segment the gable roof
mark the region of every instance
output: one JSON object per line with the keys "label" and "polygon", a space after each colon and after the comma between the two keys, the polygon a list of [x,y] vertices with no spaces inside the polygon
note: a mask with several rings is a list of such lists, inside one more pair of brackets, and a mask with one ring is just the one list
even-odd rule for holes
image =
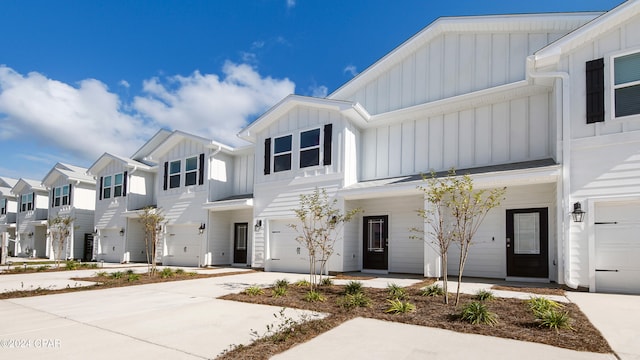
{"label": "gable roof", "polygon": [[137,169],[148,172],[153,171],[154,167],[132,159],[108,153],[104,153],[87,169],[87,173],[91,175],[95,176],[103,170],[109,163],[113,162],[117,162],[130,169]]}
{"label": "gable roof", "polygon": [[187,133],[179,130],[175,130],[144,158],[146,160],[150,160],[152,161],[160,157],[182,141],[186,139],[202,144],[205,148],[218,149],[229,153],[233,152],[233,148],[210,139]]}
{"label": "gable roof", "polygon": [[20,194],[24,192],[29,192],[29,190],[44,192],[46,193],[47,191],[40,181],[30,179],[20,178],[17,182],[15,186],[11,190],[11,192],[16,195]]}
{"label": "gable roof", "polygon": [[93,177],[87,174],[87,168],[71,165],[59,162],[46,174],[42,181],[42,184],[47,187],[52,185],[60,176],[66,177],[69,181],[73,181],[82,182],[90,184],[95,184]]}
{"label": "gable roof", "polygon": [[355,122],[364,125],[371,116],[359,103],[349,101],[319,98],[296,95],[289,95],[271,108],[252,123],[240,131],[238,136],[243,139],[255,143],[256,141],[256,134],[267,127],[282,116],[297,106],[306,106],[321,109],[328,109],[340,112]]}
{"label": "gable roof", "polygon": [[596,18],[583,26],[539,50],[535,54],[536,67],[541,67],[553,64],[558,61],[560,56],[569,52],[583,45],[631,18],[640,14],[640,0],[629,0]]}
{"label": "gable roof", "polygon": [[0,176],[0,187],[11,188],[16,184],[18,180],[13,178],[8,177]]}
{"label": "gable roof", "polygon": [[575,13],[522,14],[454,17],[443,17],[436,20],[370,66],[351,80],[340,87],[327,97],[331,99],[342,99],[349,98],[355,91],[398,64],[421,47],[444,33],[451,32],[484,32],[488,31],[505,32],[538,31],[548,29],[569,32],[587,23],[603,13],[601,12],[579,12]]}
{"label": "gable roof", "polygon": [[131,159],[139,161],[143,161],[145,157],[159,145],[169,137],[173,133],[170,131],[165,129],[161,129],[154,135],[131,156]]}

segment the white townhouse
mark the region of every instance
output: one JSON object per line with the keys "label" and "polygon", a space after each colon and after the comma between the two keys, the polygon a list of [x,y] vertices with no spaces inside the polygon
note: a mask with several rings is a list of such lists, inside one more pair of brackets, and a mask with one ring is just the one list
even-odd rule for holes
{"label": "white townhouse", "polygon": [[[628,1],[606,13],[567,13],[454,17],[438,19],[324,99],[290,95],[238,134],[255,145],[254,197],[236,201],[236,205],[253,208],[251,266],[271,271],[307,271],[306,256],[288,225],[296,221],[292,210],[298,206],[300,194],[324,187],[343,209],[360,208],[365,212],[344,228],[328,268],[332,272],[360,271],[417,273],[426,276],[441,276],[440,256],[432,245],[411,238],[410,228],[425,226],[415,211],[428,205],[416,187],[422,183],[420,174],[457,168],[458,173],[471,173],[477,187],[508,187],[503,205],[491,211],[476,236],[464,275],[518,280],[551,281],[574,287],[587,287],[592,291],[640,292],[640,132],[640,0]],[[456,274],[456,249],[451,249],[449,274]],[[571,219],[581,211],[587,212],[582,223]]]}
{"label": "white townhouse", "polygon": [[11,190],[19,180],[7,177],[0,177],[0,258],[3,259],[8,255],[13,256],[13,250],[15,249],[16,227],[17,203],[16,196],[11,193]]}
{"label": "white townhouse", "polygon": [[16,197],[17,201],[16,232],[16,241],[13,247],[13,252],[14,256],[42,257],[47,257],[47,235],[48,203],[49,201],[47,189],[42,185],[40,181],[22,178],[20,178],[13,187],[11,191]]}
{"label": "white townhouse", "polygon": [[170,131],[160,130],[129,158],[106,153],[99,157],[89,168],[87,172],[94,177],[96,183],[95,188],[96,192],[95,197],[93,259],[98,261],[115,262],[146,262],[147,255],[145,249],[144,229],[137,219],[139,210],[148,206],[156,206],[156,193],[155,184],[156,164],[145,160],[149,153],[170,135]]}
{"label": "white townhouse", "polygon": [[152,151],[146,158],[157,163],[156,188],[157,200],[156,205],[162,212],[166,219],[158,249],[158,260],[164,265],[201,266],[224,264],[235,264],[246,266],[251,234],[249,227],[253,215],[250,207],[254,165],[252,148],[235,149],[211,140],[179,131],[175,131]]}
{"label": "white townhouse", "polygon": [[[70,235],[63,245],[64,253],[60,259],[81,259],[89,262],[93,257],[93,242],[96,183],[95,179],[87,174],[87,168],[61,163],[57,163],[43,178],[42,185],[49,190],[49,196],[48,219],[51,220],[57,217],[71,217],[73,221],[70,227]],[[54,259],[56,249],[49,232],[48,236],[46,253],[49,258]]]}

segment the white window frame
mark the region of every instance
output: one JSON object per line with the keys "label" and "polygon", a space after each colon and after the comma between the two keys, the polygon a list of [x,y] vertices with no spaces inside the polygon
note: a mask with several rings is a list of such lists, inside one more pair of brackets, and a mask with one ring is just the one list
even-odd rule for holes
{"label": "white window frame", "polygon": [[[300,131],[298,139],[298,144],[299,146],[297,150],[298,154],[298,164],[300,169],[307,168],[312,168],[321,166],[322,162],[321,162],[323,150],[322,145],[323,147],[323,142],[324,136],[322,127],[316,127],[309,129]],[[317,164],[313,165],[305,166],[303,167],[301,163],[302,157],[302,153],[306,151],[315,150],[313,149],[318,149],[318,153]],[[309,146],[302,148],[302,133],[312,132],[313,131],[318,131],[318,144],[316,145]]]}
{"label": "white window frame", "polygon": [[[54,196],[53,207],[57,207],[61,206],[70,205],[69,192],[69,186],[68,184],[63,186],[57,187],[54,188]],[[65,188],[67,191],[66,196],[64,193]]]}
{"label": "white window frame", "polygon": [[[35,201],[33,198],[33,193],[28,193],[26,194],[22,194],[21,196],[20,211],[23,212],[30,211],[34,209],[35,205]],[[31,200],[29,200],[29,197],[31,197]]]}
{"label": "white window frame", "polygon": [[[169,166],[167,177],[168,175],[168,189],[172,189],[179,188],[181,185],[181,180],[183,171],[182,170],[182,166],[183,162],[181,158],[177,160],[173,160],[168,162],[169,163],[168,168]],[[178,162],[178,166],[177,171],[174,171],[173,164],[174,164]],[[172,183],[172,178],[174,178],[177,177],[177,181],[175,187],[173,181]]]}
{"label": "white window frame", "polygon": [[[294,160],[293,158],[294,146],[295,142],[294,141],[294,137],[292,133],[289,133],[273,138],[272,147],[272,169],[274,173],[281,172],[289,171],[293,169]],[[288,151],[284,151],[276,153],[276,143],[278,139],[287,138],[285,137],[290,137],[290,148]],[[287,169],[276,170],[276,158],[285,156],[290,155],[290,161],[289,168]]]}
{"label": "white window frame", "polygon": [[[200,170],[199,157],[200,156],[191,156],[193,157],[188,157],[184,159],[184,182],[185,186],[193,186],[198,185],[198,175]],[[187,169],[187,165],[188,161],[194,159],[195,161],[195,168],[190,170]],[[186,183],[188,182],[188,176],[192,174],[193,174],[195,175],[193,184]]]}
{"label": "white window frame", "polygon": [[[118,173],[112,175],[104,176],[103,178],[102,199],[107,199],[111,198],[122,197],[123,186],[124,182],[124,172]],[[121,176],[121,180],[119,184],[116,184],[116,178],[118,175]],[[109,189],[109,195],[108,197],[105,191]],[[119,190],[119,194],[117,196],[115,192]],[[109,185],[106,185],[108,179]]]}
{"label": "white window frame", "polygon": [[605,85],[608,86],[608,91],[609,95],[607,99],[608,104],[605,102],[605,111],[609,111],[610,115],[609,118],[614,120],[640,119],[640,113],[622,116],[616,116],[615,99],[615,91],[618,89],[639,85],[640,87],[640,80],[638,81],[629,82],[617,85],[615,83],[615,60],[618,58],[633,54],[640,53],[640,48],[635,48],[620,52],[612,53],[607,56],[605,66],[609,68],[608,74],[609,78]]}

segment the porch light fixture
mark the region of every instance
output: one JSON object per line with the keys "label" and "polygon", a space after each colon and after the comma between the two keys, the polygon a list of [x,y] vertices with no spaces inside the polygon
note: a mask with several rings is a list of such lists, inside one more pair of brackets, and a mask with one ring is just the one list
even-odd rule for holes
{"label": "porch light fixture", "polygon": [[97,235],[98,234],[98,230],[97,227],[94,227],[93,232],[94,235]]}
{"label": "porch light fixture", "polygon": [[576,202],[575,204],[574,202],[574,208],[572,212],[571,213],[573,220],[573,221],[578,223],[583,222],[585,213],[586,212],[582,210],[580,202]]}
{"label": "porch light fixture", "polygon": [[31,238],[34,236],[34,232],[30,232],[29,234],[28,232],[28,237]]}
{"label": "porch light fixture", "polygon": [[125,232],[125,229],[123,228],[121,228],[119,232],[120,236],[124,236]]}
{"label": "porch light fixture", "polygon": [[198,229],[199,230],[199,234],[201,235],[203,234],[206,227],[205,223],[201,223]]}
{"label": "porch light fixture", "polygon": [[257,220],[255,225],[254,228],[255,232],[257,232],[261,230],[262,228],[262,220]]}

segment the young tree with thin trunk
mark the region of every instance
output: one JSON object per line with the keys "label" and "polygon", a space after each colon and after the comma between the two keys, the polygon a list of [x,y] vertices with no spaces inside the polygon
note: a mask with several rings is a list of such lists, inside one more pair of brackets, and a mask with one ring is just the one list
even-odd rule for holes
{"label": "young tree with thin trunk", "polygon": [[447,275],[448,258],[447,256],[449,247],[453,241],[453,222],[450,221],[449,199],[453,190],[449,176],[456,174],[451,172],[447,178],[438,178],[433,171],[430,177],[423,175],[423,179],[427,184],[426,186],[418,185],[418,189],[422,191],[427,202],[426,208],[418,209],[418,214],[424,221],[428,228],[412,228],[411,231],[420,234],[410,237],[424,241],[430,246],[435,246],[440,255],[444,295],[444,303],[449,304]]}
{"label": "young tree with thin trunk", "polygon": [[51,240],[51,248],[54,253],[54,258],[57,269],[59,268],[61,259],[65,249],[65,245],[70,236],[73,225],[75,219],[70,216],[59,216],[59,215],[54,218],[48,220],[49,233]]}
{"label": "young tree with thin trunk", "polygon": [[140,211],[138,220],[143,226],[145,234],[145,245],[149,276],[155,275],[157,269],[156,262],[157,241],[158,241],[162,226],[166,221],[161,209],[153,207],[145,207]]}
{"label": "young tree with thin trunk", "polygon": [[[350,221],[361,209],[353,209],[344,213],[337,208],[337,199],[329,200],[326,190],[316,188],[312,194],[300,194],[300,207],[293,210],[300,223],[287,225],[299,233],[295,240],[307,249],[309,258],[310,290],[322,281],[322,276],[326,271],[327,264],[334,251],[334,246],[345,223]],[[315,276],[319,273],[319,277]]]}
{"label": "young tree with thin trunk", "polygon": [[469,175],[457,176],[450,176],[451,188],[451,195],[448,201],[448,207],[453,218],[453,237],[460,247],[458,282],[456,294],[455,305],[457,306],[459,301],[460,289],[464,267],[468,257],[469,249],[473,242],[473,238],[489,211],[494,208],[499,206],[502,201],[506,192],[506,187],[487,189],[475,189],[473,181]]}

